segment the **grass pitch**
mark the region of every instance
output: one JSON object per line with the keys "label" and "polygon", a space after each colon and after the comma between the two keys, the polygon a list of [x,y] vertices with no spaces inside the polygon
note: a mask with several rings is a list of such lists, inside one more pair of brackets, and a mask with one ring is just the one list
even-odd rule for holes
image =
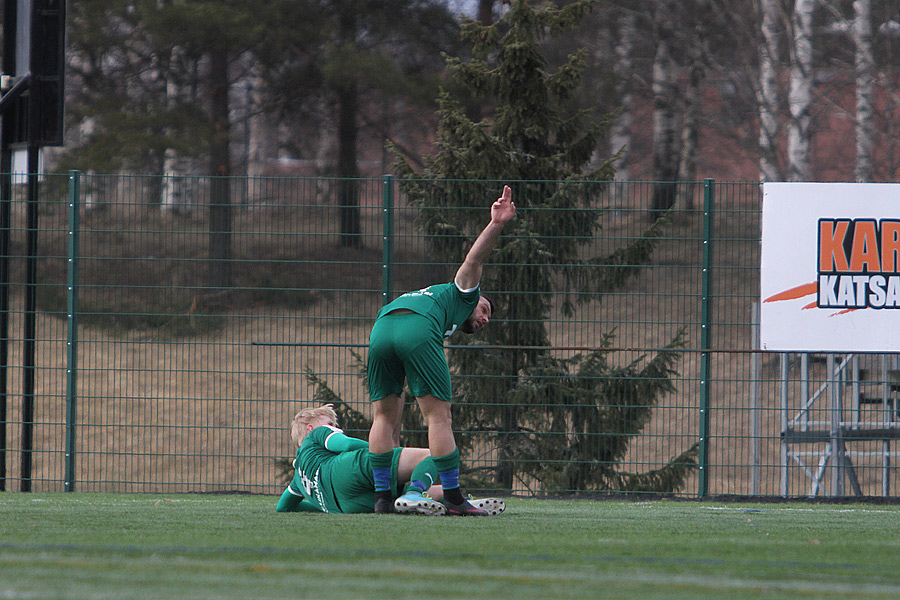
{"label": "grass pitch", "polygon": [[490,518],[422,517],[409,515],[275,514],[275,497],[193,495],[34,494],[0,493],[0,598],[144,599],[357,598],[417,599],[428,597],[492,599],[626,598],[630,600],[728,598],[900,598],[900,507],[867,505],[757,504],[510,499],[505,514]]}

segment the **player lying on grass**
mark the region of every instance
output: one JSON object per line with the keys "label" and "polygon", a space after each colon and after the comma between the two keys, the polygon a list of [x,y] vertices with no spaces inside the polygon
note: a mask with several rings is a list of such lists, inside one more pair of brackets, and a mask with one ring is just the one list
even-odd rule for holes
{"label": "player lying on grass", "polygon": [[374,415],[369,441],[376,495],[375,513],[391,512],[390,468],[393,457],[392,449],[397,443],[404,401],[402,394],[405,380],[411,396],[415,398],[427,425],[429,449],[441,476],[445,495],[444,503],[451,514],[476,515],[485,514],[465,500],[458,483],[460,459],[452,428],[451,409],[452,392],[449,367],[444,352],[443,341],[458,329],[468,333],[478,331],[490,321],[494,305],[479,294],[482,268],[497,243],[506,224],[516,217],[516,208],[511,199],[511,187],[504,186],[501,196],[490,207],[491,220],[476,239],[452,281],[404,294],[380,309],[370,334],[367,379]]}
{"label": "player lying on grass", "polygon": [[[331,404],[302,410],[295,415],[291,425],[291,437],[298,448],[294,462],[295,472],[293,479],[277,503],[276,512],[369,513],[374,512],[375,499],[374,484],[367,442],[347,436],[337,426],[337,416]],[[430,515],[442,515],[446,513],[445,506],[439,501],[443,495],[441,485],[435,485],[438,478],[437,467],[426,448],[396,448],[393,452],[390,482],[396,512]],[[489,498],[469,501],[487,514],[496,515],[505,510],[505,501],[498,499]]]}

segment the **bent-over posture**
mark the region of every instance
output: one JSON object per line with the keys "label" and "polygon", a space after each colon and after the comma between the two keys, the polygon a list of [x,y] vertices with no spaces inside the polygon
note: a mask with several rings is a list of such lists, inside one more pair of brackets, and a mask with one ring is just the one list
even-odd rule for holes
{"label": "bent-over posture", "polygon": [[486,325],[492,317],[493,305],[479,293],[483,265],[494,248],[504,227],[517,214],[509,186],[504,186],[502,194],[490,207],[491,220],[474,242],[452,281],[404,294],[380,309],[370,335],[367,371],[369,393],[375,411],[369,438],[370,456],[376,493],[375,513],[390,512],[392,507],[391,465],[394,447],[399,440],[399,428],[404,402],[402,396],[404,380],[420,408],[428,429],[428,446],[443,485],[444,503],[449,514],[483,516],[488,514],[465,500],[459,486],[459,453],[452,428],[451,409],[452,393],[450,371],[444,352],[443,341],[458,330],[471,334]]}

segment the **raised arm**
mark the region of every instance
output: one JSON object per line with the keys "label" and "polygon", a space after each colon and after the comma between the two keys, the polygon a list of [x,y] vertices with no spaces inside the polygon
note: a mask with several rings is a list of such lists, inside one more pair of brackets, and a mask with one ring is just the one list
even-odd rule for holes
{"label": "raised arm", "polygon": [[481,277],[483,265],[493,250],[506,223],[513,219],[516,214],[515,204],[511,200],[511,188],[505,185],[501,196],[491,205],[491,221],[478,236],[466,256],[464,261],[457,271],[455,278],[456,285],[463,290],[471,290],[478,286]]}

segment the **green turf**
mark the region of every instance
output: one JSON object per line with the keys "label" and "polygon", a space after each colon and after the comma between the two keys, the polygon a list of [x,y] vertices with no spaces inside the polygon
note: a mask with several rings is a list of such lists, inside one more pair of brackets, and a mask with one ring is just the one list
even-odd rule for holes
{"label": "green turf", "polygon": [[628,598],[632,600],[726,598],[900,598],[900,508],[894,506],[787,504],[717,504],[694,502],[567,501],[511,499],[506,513],[490,518],[424,517],[405,515],[276,514],[274,497],[196,495],[31,494],[0,493],[0,598],[167,598],[276,598],[416,598],[487,599]]}

